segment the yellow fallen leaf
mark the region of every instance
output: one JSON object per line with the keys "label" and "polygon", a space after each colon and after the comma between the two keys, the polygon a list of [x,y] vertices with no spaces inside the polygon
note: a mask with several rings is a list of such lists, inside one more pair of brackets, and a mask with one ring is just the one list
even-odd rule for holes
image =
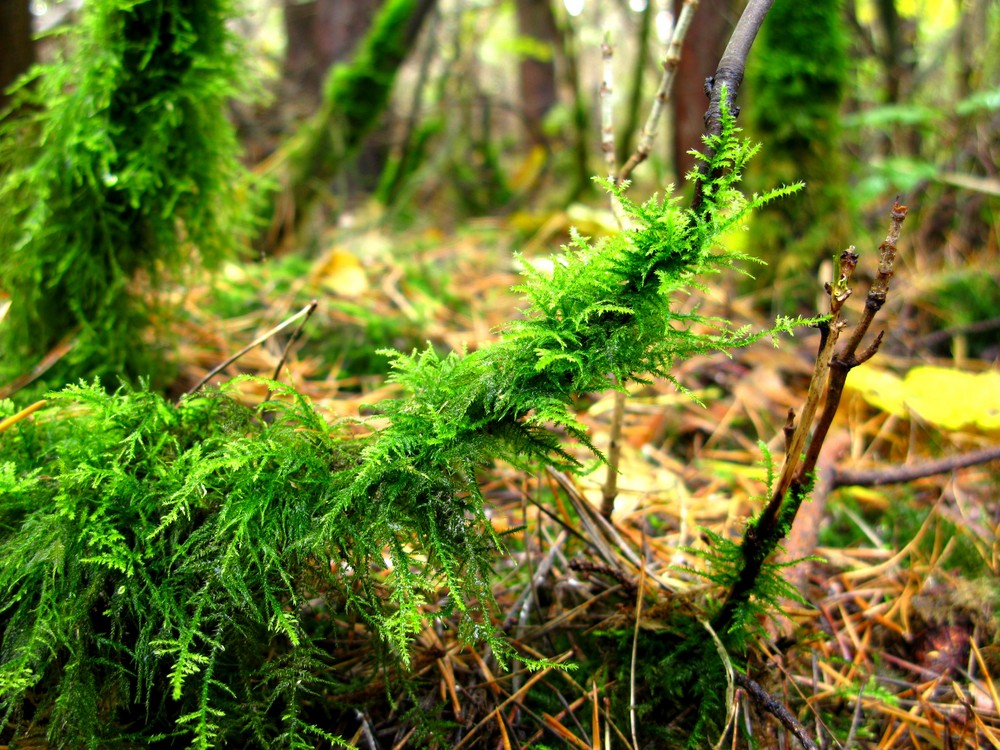
{"label": "yellow fallen leaf", "polygon": [[904,417],[909,415],[903,396],[902,379],[891,372],[874,367],[864,366],[853,369],[847,377],[846,387],[859,393],[867,403],[890,414]]}
{"label": "yellow fallen leaf", "polygon": [[361,263],[354,255],[340,248],[335,248],[320,259],[313,269],[312,276],[312,281],[339,296],[348,297],[356,297],[365,293],[369,287],[367,276]]}
{"label": "yellow fallen leaf", "polygon": [[974,427],[987,431],[1000,430],[1000,372],[990,371],[979,373],[971,373],[955,369],[927,366],[912,368],[904,378],[904,397],[907,405],[923,419],[939,427],[952,430]]}
{"label": "yellow fallen leaf", "polygon": [[926,422],[945,430],[976,429],[984,431],[1000,431],[1000,372],[992,371],[973,373],[952,368],[925,366],[914,367],[901,378],[893,373],[874,367],[866,366],[853,369],[847,379],[847,387],[857,392],[871,405],[893,415],[904,417],[914,413]]}

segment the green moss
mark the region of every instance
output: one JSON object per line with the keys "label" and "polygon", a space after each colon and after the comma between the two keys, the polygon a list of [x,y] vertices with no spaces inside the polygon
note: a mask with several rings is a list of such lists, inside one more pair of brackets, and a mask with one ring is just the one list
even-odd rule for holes
{"label": "green moss", "polygon": [[1,283],[13,303],[0,331],[4,354],[0,366],[5,380],[28,371],[62,338],[73,333],[77,343],[65,361],[61,383],[85,376],[126,377],[162,372],[161,351],[144,343],[142,332],[152,311],[165,312],[145,291],[132,293],[138,275],[158,280],[176,274],[197,260],[211,266],[235,252],[250,228],[245,194],[247,175],[238,162],[235,135],[225,116],[226,99],[238,92],[235,43],[224,25],[232,10],[225,0],[200,3],[107,0],[87,4],[68,59],[37,69],[33,88],[24,90],[31,104],[20,118],[6,121],[0,134],[0,162],[8,165],[0,183],[0,263],[5,270]]}

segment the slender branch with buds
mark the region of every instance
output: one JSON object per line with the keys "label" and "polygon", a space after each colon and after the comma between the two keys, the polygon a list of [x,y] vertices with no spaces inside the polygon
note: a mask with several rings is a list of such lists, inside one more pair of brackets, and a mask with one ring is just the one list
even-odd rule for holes
{"label": "slender branch with buds", "polygon": [[[840,403],[848,372],[868,360],[877,352],[882,340],[882,332],[861,353],[857,351],[874,318],[885,302],[894,268],[898,238],[908,209],[896,201],[891,211],[889,232],[881,244],[878,272],[867,295],[864,313],[840,351],[836,351],[837,340],[847,324],[841,319],[842,307],[851,294],[850,284],[858,259],[853,246],[841,254],[837,279],[826,287],[830,300],[830,317],[822,329],[820,350],[799,423],[792,429],[794,417],[791,413],[785,431],[787,449],[784,464],[765,509],[748,527],[741,546],[743,561],[738,580],[730,590],[712,625],[719,632],[728,629],[737,611],[748,599],[766,561],[786,534],[803,500],[811,490],[820,453]],[[824,409],[815,418],[821,401]]]}
{"label": "slender branch with buds", "polygon": [[663,72],[648,118],[642,129],[636,149],[617,176],[616,181],[619,185],[628,178],[637,165],[646,160],[651,153],[659,122],[671,95],[671,91],[679,62],[682,44],[700,0],[686,0],[682,7],[662,64]]}

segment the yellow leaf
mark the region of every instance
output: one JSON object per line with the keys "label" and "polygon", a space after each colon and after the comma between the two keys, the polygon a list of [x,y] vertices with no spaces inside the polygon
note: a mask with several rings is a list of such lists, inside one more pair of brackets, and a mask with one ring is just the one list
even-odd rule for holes
{"label": "yellow leaf", "polygon": [[944,430],[978,429],[984,431],[1000,431],[1000,372],[992,371],[973,373],[951,368],[924,366],[912,368],[902,378],[890,372],[866,365],[852,370],[847,381],[847,387],[859,393],[867,403],[890,414],[903,417],[914,413],[927,422]]}
{"label": "yellow leaf", "polygon": [[881,410],[896,416],[909,416],[903,397],[902,380],[896,375],[888,371],[868,366],[854,368],[848,375],[846,387],[858,392],[867,403]]}
{"label": "yellow leaf", "polygon": [[340,248],[335,248],[328,253],[314,266],[312,274],[312,281],[339,296],[350,297],[358,297],[367,291],[369,287],[367,276],[359,260],[352,254]]}
{"label": "yellow leaf", "polygon": [[924,420],[945,429],[956,430],[969,427],[976,427],[985,431],[1000,430],[1000,372],[990,371],[977,374],[954,369],[926,366],[911,368],[904,380],[904,397],[907,405]]}

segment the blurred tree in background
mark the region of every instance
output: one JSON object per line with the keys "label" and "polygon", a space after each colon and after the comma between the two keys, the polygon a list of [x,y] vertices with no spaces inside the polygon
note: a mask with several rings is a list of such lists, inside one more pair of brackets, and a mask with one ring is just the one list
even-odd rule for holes
{"label": "blurred tree in background", "polygon": [[32,37],[32,16],[28,0],[3,0],[0,4],[0,29],[3,29],[4,41],[4,48],[0,55],[0,112],[7,108],[9,100],[6,90],[18,77],[29,69],[35,58]]}
{"label": "blurred tree in background", "polygon": [[242,91],[237,41],[225,27],[233,12],[227,0],[197,3],[103,0],[87,3],[64,52],[38,70],[33,86],[25,92],[26,112],[3,122],[0,161],[8,167],[0,182],[0,265],[5,269],[0,285],[13,301],[0,331],[3,381],[32,370],[59,342],[65,351],[63,381],[102,375],[114,386],[117,378],[151,377],[162,383],[168,345],[162,326],[154,341],[143,336],[150,321],[166,312],[149,280],[178,275],[197,261],[213,266],[243,245],[251,227],[246,172],[236,159],[239,147],[225,109],[228,100]]}
{"label": "blurred tree in background", "polygon": [[819,0],[805,4],[789,0],[775,0],[756,46],[745,95],[754,103],[749,112],[754,134],[767,144],[767,157],[753,165],[753,188],[804,181],[806,190],[788,200],[772,204],[755,220],[754,242],[762,257],[772,265],[765,276],[803,279],[801,293],[809,295],[816,284],[809,272],[821,258],[832,257],[846,246],[851,235],[846,208],[847,174],[840,147],[841,106],[850,76],[841,0]]}

